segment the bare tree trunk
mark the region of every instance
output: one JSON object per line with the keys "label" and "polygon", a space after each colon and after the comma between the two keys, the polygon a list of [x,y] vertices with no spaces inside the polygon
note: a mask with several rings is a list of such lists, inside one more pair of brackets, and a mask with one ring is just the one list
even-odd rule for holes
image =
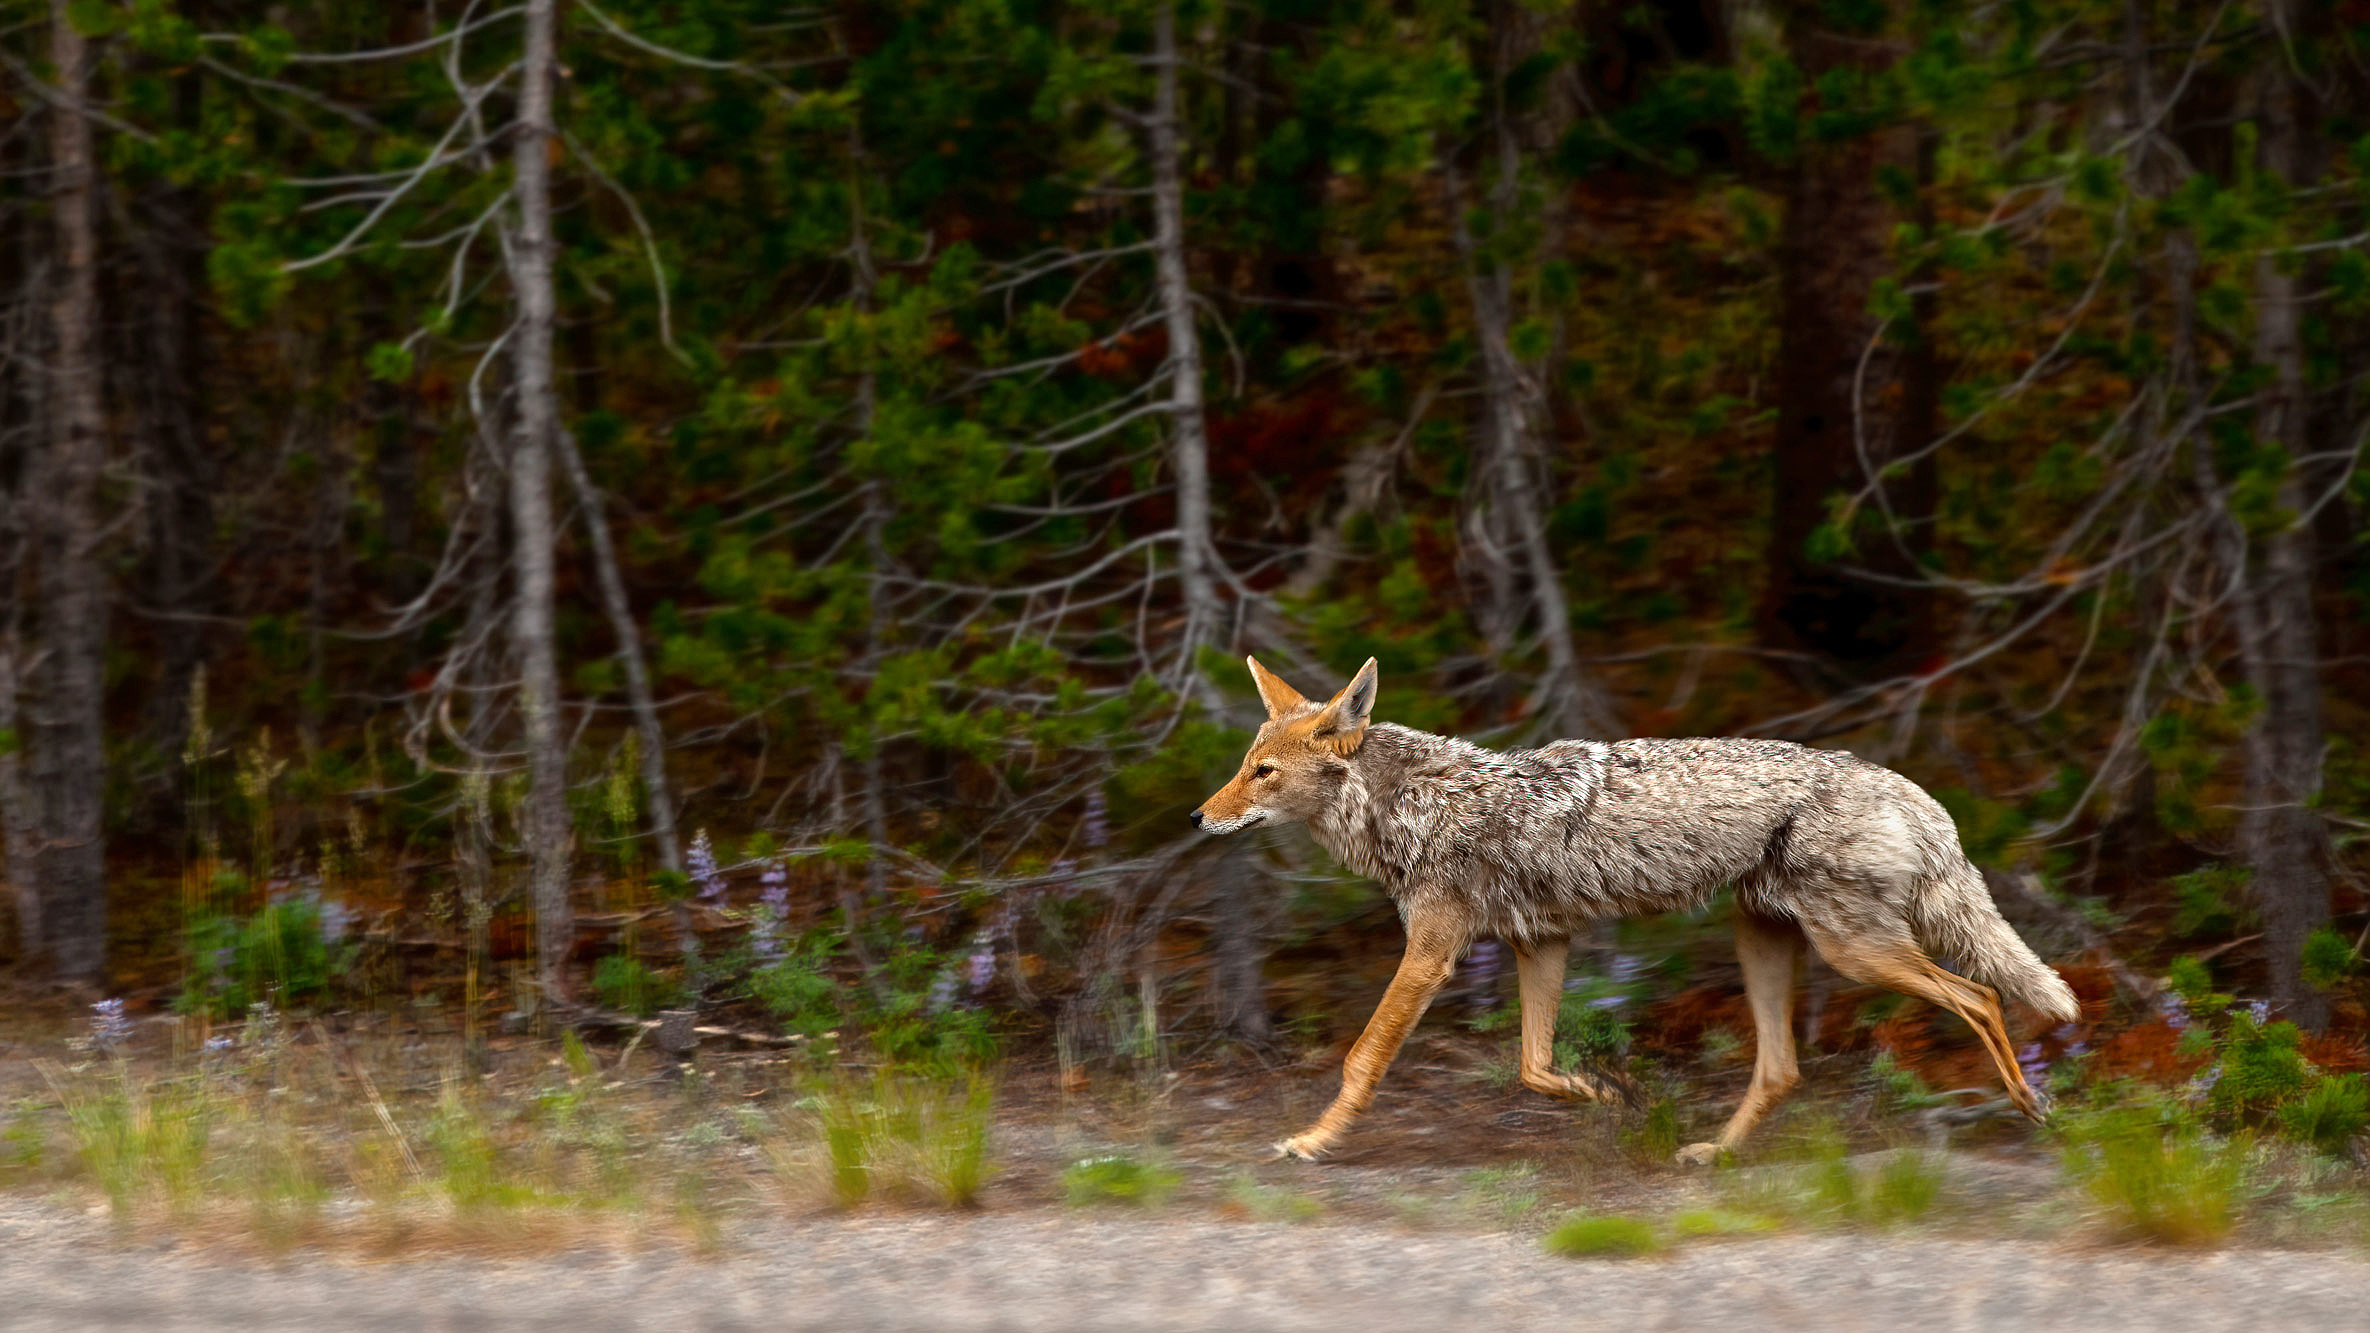
{"label": "bare tree trunk", "polygon": [[[1175,5],[1164,2],[1154,16],[1155,97],[1149,131],[1154,179],[1155,241],[1158,282],[1169,346],[1167,369],[1171,423],[1171,465],[1176,487],[1180,569],[1186,616],[1175,669],[1178,687],[1214,713],[1223,699],[1199,669],[1200,650],[1227,637],[1225,607],[1218,594],[1219,562],[1214,538],[1204,391],[1204,364],[1198,334],[1185,237],[1183,150]],[[1246,887],[1255,872],[1244,860],[1247,852],[1228,847],[1212,860],[1208,880],[1208,905],[1213,933],[1213,994],[1219,1030],[1246,1042],[1263,1045],[1273,1039],[1263,977],[1267,946]]]}
{"label": "bare tree trunk", "polygon": [[1155,105],[1149,128],[1154,174],[1155,240],[1159,288],[1168,340],[1172,470],[1175,476],[1181,576],[1187,616],[1177,671],[1179,687],[1207,700],[1210,692],[1200,679],[1196,661],[1200,647],[1219,638],[1224,612],[1218,596],[1211,505],[1204,393],[1204,364],[1197,331],[1184,228],[1184,192],[1174,3],[1164,3],[1155,15]]}
{"label": "bare tree trunk", "polygon": [[[157,489],[146,509],[150,550],[144,596],[149,605],[170,612],[153,624],[161,648],[159,674],[146,705],[147,725],[157,755],[178,756],[187,734],[189,685],[205,651],[204,615],[213,609],[214,493],[217,469],[206,439],[207,389],[199,315],[206,292],[206,197],[197,187],[165,184],[149,190],[139,271],[150,295],[142,313],[148,362],[142,373],[146,467]],[[175,124],[195,134],[202,127],[204,71],[190,68],[174,76]]]}
{"label": "bare tree trunk", "polygon": [[[1467,217],[1466,189],[1452,150],[1440,157],[1453,239],[1462,267],[1482,361],[1484,401],[1474,487],[1477,494],[1470,529],[1495,606],[1484,611],[1485,627],[1494,615],[1493,647],[1505,652],[1522,620],[1532,621],[1547,660],[1545,676],[1532,693],[1529,710],[1535,726],[1554,735],[1616,736],[1621,728],[1610,695],[1580,666],[1558,563],[1548,539],[1544,505],[1551,492],[1541,451],[1551,418],[1539,378],[1513,348],[1513,279],[1502,245],[1485,252]],[[1495,226],[1508,228],[1518,205],[1521,151],[1504,97],[1515,35],[1494,29],[1489,39],[1495,98],[1488,134],[1497,172],[1489,200]]]}
{"label": "bare tree trunk", "polygon": [[[2301,954],[2307,936],[2331,921],[2331,884],[2324,858],[2324,832],[2314,808],[2321,784],[2324,737],[2313,590],[2313,532],[2301,517],[2310,506],[2297,460],[2309,453],[2298,277],[2270,253],[2257,260],[2255,357],[2272,375],[2258,395],[2257,441],[2283,448],[2290,462],[2279,486],[2279,505],[2293,519],[2258,540],[2239,603],[2244,666],[2263,708],[2245,744],[2245,791],[2241,838],[2261,916],[2273,998],[2298,1025],[2318,1031],[2329,1019],[2327,1000],[2302,980]],[[2294,187],[2313,177],[2306,93],[2288,67],[2288,55],[2275,44],[2263,70],[2260,160],[2265,173]],[[2293,0],[2271,0],[2278,31],[2293,34],[2298,7]]]}
{"label": "bare tree trunk", "polygon": [[20,961],[30,963],[40,955],[43,946],[41,901],[33,852],[38,836],[29,797],[22,780],[18,700],[19,678],[19,642],[13,611],[6,626],[0,626],[0,837],[6,841],[6,860],[0,866],[10,886],[16,915]]}
{"label": "bare tree trunk", "polygon": [[537,922],[539,978],[551,1000],[567,997],[566,965],[574,942],[569,877],[571,831],[565,802],[565,764],[554,637],[555,537],[550,490],[551,455],[557,428],[552,349],[554,319],[553,248],[547,155],[554,136],[552,109],[556,0],[527,0],[525,44],[515,146],[516,233],[509,250],[517,320],[513,333],[516,422],[509,469],[515,584],[513,633],[520,669],[520,706],[531,777],[524,822],[530,847],[532,898]]}
{"label": "bare tree trunk", "polygon": [[584,515],[601,602],[614,636],[639,739],[641,774],[650,810],[650,836],[661,869],[680,874],[683,865],[665,762],[666,741],[650,685],[641,640],[619,569],[605,516],[603,493],[593,484],[571,431],[555,431],[561,459]]}
{"label": "bare tree trunk", "polygon": [[42,949],[59,979],[96,983],[104,969],[106,916],[102,818],[105,776],[103,672],[107,606],[95,495],[106,449],[96,341],[99,317],[93,144],[89,120],[80,112],[89,96],[88,46],[69,18],[67,0],[52,0],[51,39],[61,104],[50,113],[58,275],[51,304],[52,391],[47,395],[49,438],[25,489],[32,520],[39,639],[27,733],[35,840],[32,874],[38,895]]}

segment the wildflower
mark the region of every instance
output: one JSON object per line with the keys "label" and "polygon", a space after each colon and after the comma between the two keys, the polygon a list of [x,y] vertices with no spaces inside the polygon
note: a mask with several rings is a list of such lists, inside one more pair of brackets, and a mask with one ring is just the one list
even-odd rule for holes
{"label": "wildflower", "polygon": [[321,934],[325,945],[333,945],[345,938],[356,914],[342,902],[333,898],[322,898],[319,908],[319,919]]}
{"label": "wildflower", "polygon": [[988,989],[994,980],[996,956],[992,935],[983,931],[974,941],[973,951],[966,960],[966,980],[970,993],[975,996]]}
{"label": "wildflower", "polygon": [[2041,1045],[2038,1041],[2026,1044],[2018,1053],[2018,1063],[2025,1082],[2029,1085],[2041,1084],[2046,1078],[2050,1065],[2043,1055]]}
{"label": "wildflower", "polygon": [[203,1044],[202,1050],[205,1054],[212,1055],[225,1053],[235,1048],[236,1042],[232,1036],[225,1034],[209,1037]]}
{"label": "wildflower", "polygon": [[926,1003],[928,1011],[933,1014],[943,1013],[955,1005],[957,980],[955,969],[950,966],[942,969],[934,980],[928,994]]}
{"label": "wildflower", "polygon": [[1642,955],[1617,953],[1612,956],[1608,969],[1608,975],[1616,984],[1627,985],[1639,979],[1648,968],[1648,960]]}
{"label": "wildflower", "polygon": [[2190,1015],[2186,1001],[2178,994],[2168,990],[2159,994],[2156,1001],[2156,1007],[2159,1015],[2166,1024],[2176,1030],[2184,1030],[2189,1025]]}
{"label": "wildflower", "polygon": [[2271,1011],[2268,1002],[2261,1000],[2254,1000],[2249,1003],[2248,1007],[2251,1018],[2257,1026],[2262,1026],[2269,1021]]}
{"label": "wildflower", "polygon": [[787,918],[788,880],[786,868],[778,857],[767,860],[760,877],[762,888],[760,905],[751,933],[752,953],[762,961],[775,962],[783,955],[781,928]]}
{"label": "wildflower", "polygon": [[1473,1007],[1483,1009],[1494,1007],[1497,1001],[1495,983],[1503,967],[1503,946],[1496,940],[1482,940],[1472,946],[1466,958],[1467,977],[1463,989]]}
{"label": "wildflower", "polygon": [[698,897],[711,904],[721,904],[729,887],[718,866],[709,836],[704,828],[697,832],[688,856],[689,876],[698,888]]}
{"label": "wildflower", "polygon": [[1085,813],[1081,826],[1081,835],[1089,848],[1101,848],[1109,842],[1110,832],[1106,802],[1103,792],[1098,786],[1087,794]]}
{"label": "wildflower", "polygon": [[88,1042],[92,1049],[104,1052],[111,1051],[132,1037],[132,1027],[124,1012],[124,1002],[119,998],[111,998],[94,1003]]}

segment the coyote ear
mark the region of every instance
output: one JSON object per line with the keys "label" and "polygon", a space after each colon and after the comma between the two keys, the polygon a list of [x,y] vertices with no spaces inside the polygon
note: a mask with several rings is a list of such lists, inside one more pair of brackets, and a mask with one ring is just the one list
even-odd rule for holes
{"label": "coyote ear", "polygon": [[1378,688],[1377,663],[1371,656],[1346,686],[1328,702],[1318,716],[1312,737],[1327,739],[1336,751],[1345,756],[1355,752],[1361,743],[1368,724]]}
{"label": "coyote ear", "polygon": [[1245,660],[1271,720],[1305,706],[1308,702],[1297,690],[1266,669],[1253,657],[1247,656]]}

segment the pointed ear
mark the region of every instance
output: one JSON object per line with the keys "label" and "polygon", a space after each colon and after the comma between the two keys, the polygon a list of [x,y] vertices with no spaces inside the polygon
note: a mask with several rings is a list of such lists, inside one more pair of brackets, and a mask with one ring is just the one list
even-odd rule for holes
{"label": "pointed ear", "polygon": [[1378,688],[1377,662],[1370,657],[1347,685],[1325,705],[1316,718],[1312,738],[1324,740],[1345,757],[1358,749],[1368,724]]}
{"label": "pointed ear", "polygon": [[1305,706],[1308,702],[1297,690],[1266,669],[1252,657],[1246,656],[1246,663],[1271,720]]}

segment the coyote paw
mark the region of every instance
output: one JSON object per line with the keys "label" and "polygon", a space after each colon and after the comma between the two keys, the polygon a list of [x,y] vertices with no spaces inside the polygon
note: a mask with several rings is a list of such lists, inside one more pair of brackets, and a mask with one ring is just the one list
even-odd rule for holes
{"label": "coyote paw", "polygon": [[1316,1162],[1331,1151],[1332,1144],[1326,1139],[1314,1133],[1304,1133],[1283,1140],[1273,1145],[1276,1157],[1308,1162]]}
{"label": "coyote paw", "polygon": [[1675,1155],[1674,1161],[1679,1165],[1693,1167],[1706,1167],[1716,1165],[1723,1151],[1718,1144],[1710,1142],[1700,1142],[1682,1147]]}

